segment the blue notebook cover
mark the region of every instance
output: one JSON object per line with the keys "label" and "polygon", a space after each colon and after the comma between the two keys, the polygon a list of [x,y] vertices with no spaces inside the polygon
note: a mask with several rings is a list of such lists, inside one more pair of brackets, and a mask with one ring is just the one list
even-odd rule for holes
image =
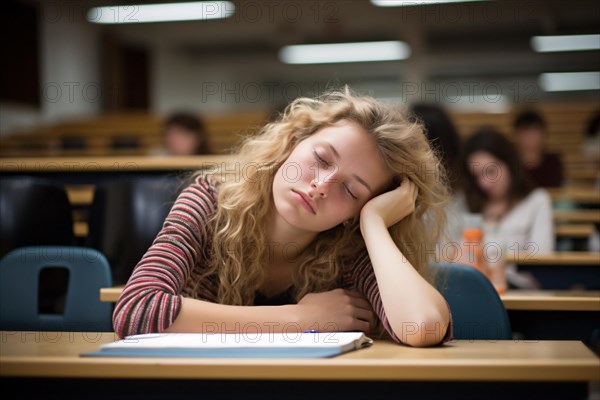
{"label": "blue notebook cover", "polygon": [[331,357],[372,345],[373,341],[361,332],[324,332],[320,333],[280,333],[248,334],[237,333],[233,334],[198,334],[182,333],[160,334],[146,334],[130,336],[122,340],[102,345],[98,351],[82,353],[82,357],[196,357],[219,358],[324,358]]}

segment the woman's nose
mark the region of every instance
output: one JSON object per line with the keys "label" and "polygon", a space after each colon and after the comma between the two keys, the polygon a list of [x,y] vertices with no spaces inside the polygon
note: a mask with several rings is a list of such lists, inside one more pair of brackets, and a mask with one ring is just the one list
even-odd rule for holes
{"label": "woman's nose", "polygon": [[335,173],[326,173],[322,178],[317,176],[311,181],[310,185],[321,198],[326,198],[329,193],[331,185],[336,181],[334,177]]}
{"label": "woman's nose", "polygon": [[312,180],[310,185],[314,190],[318,196],[322,198],[326,198],[328,194],[327,184],[326,183],[322,181],[320,182],[316,180],[316,178]]}

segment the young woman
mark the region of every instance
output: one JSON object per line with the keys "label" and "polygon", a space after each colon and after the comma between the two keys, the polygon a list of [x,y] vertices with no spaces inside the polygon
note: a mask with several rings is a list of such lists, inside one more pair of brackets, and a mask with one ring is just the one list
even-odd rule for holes
{"label": "young woman", "polygon": [[[530,255],[550,252],[554,250],[555,241],[551,198],[544,188],[535,188],[530,176],[519,160],[519,155],[514,146],[505,136],[491,128],[483,128],[467,139],[464,146],[462,165],[464,179],[463,186],[463,193],[457,201],[458,207],[464,213],[481,214],[484,225],[496,227],[495,237],[503,242],[504,251],[513,254],[524,252]],[[508,265],[507,278],[516,287],[534,288],[539,284],[529,275],[518,273],[514,265]]]}
{"label": "young woman", "polygon": [[328,93],[318,99],[300,98],[290,104],[279,119],[264,126],[257,136],[247,138],[234,158],[235,164],[209,174],[199,174],[177,199],[157,238],[134,270],[115,308],[113,323],[118,336],[149,332],[241,332],[344,331],[385,332],[398,343],[414,346],[436,345],[451,338],[451,316],[445,299],[427,280],[428,256],[445,223],[444,206],[448,196],[443,171],[419,124],[414,123],[399,109],[368,97],[355,96],[347,89]]}

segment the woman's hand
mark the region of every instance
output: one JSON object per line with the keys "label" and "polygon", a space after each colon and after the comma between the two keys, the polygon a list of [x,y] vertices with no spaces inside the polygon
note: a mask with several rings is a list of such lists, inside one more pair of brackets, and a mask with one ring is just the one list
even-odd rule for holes
{"label": "woman's hand", "polygon": [[361,222],[364,220],[370,220],[374,218],[379,218],[385,223],[386,229],[400,221],[415,210],[415,204],[418,193],[416,185],[408,178],[404,177],[400,186],[390,191],[381,194],[368,201],[363,207],[360,214]]}
{"label": "woman's hand", "polygon": [[318,293],[310,293],[306,295],[300,300],[296,306],[298,311],[296,319],[304,331],[312,329],[319,331],[360,331],[368,333],[374,321],[374,313],[369,303],[359,292],[343,289],[335,289],[330,291]]}

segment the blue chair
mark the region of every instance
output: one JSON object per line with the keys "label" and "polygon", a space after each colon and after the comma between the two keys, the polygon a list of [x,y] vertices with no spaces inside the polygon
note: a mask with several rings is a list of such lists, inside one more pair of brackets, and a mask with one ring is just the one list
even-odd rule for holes
{"label": "blue chair", "polygon": [[511,340],[512,336],[510,321],[506,310],[496,290],[486,276],[476,269],[465,265],[449,263],[430,264],[430,272],[435,275],[435,286],[445,298],[449,304],[453,319],[453,335],[455,339],[478,340]]}
{"label": "blue chair", "polygon": [[[0,330],[48,331],[83,331],[87,332],[112,331],[112,304],[100,302],[100,288],[112,286],[110,267],[104,255],[96,250],[90,248],[70,246],[32,246],[15,249],[0,259]],[[64,268],[69,275],[63,314],[40,313],[38,301],[40,279],[45,269]]]}

